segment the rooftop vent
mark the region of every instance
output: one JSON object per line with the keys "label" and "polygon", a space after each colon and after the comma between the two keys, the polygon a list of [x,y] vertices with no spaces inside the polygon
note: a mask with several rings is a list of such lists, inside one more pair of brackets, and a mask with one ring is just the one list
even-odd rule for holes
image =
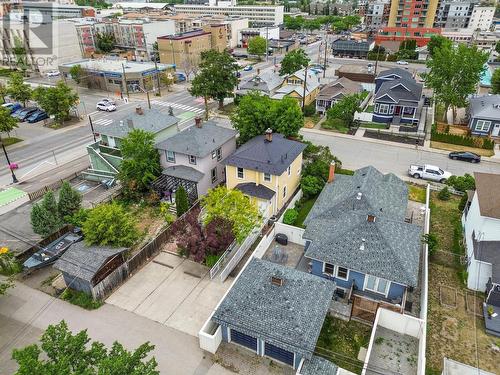
{"label": "rooftop vent", "polygon": [[281,278],[276,276],[272,276],[271,279],[271,283],[276,286],[282,286],[284,282],[285,281]]}
{"label": "rooftop vent", "polygon": [[268,142],[272,142],[272,130],[273,129],[269,128],[265,131],[265,140]]}
{"label": "rooftop vent", "polygon": [[362,192],[358,192],[356,196],[357,201],[358,200],[361,200],[362,196]]}
{"label": "rooftop vent", "polygon": [[362,242],[359,248],[361,250],[365,250],[365,243],[366,241],[363,237]]}
{"label": "rooftop vent", "polygon": [[367,217],[367,222],[375,222],[376,218],[376,216],[369,214]]}

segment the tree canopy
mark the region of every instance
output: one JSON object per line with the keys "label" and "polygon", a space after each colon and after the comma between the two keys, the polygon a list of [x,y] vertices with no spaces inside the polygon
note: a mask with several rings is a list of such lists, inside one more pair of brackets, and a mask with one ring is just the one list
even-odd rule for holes
{"label": "tree canopy", "polygon": [[78,103],[79,97],[75,91],[62,81],[58,81],[55,87],[48,87],[38,86],[33,92],[33,97],[44,111],[49,115],[54,117],[56,123],[62,123],[69,118],[71,109]]}
{"label": "tree canopy", "polygon": [[15,374],[20,375],[36,374],[43,375],[61,374],[72,375],[96,375],[100,374],[117,375],[123,374],[134,375],[159,375],[157,368],[157,363],[154,357],[147,359],[148,355],[155,348],[148,341],[132,351],[128,351],[116,340],[109,351],[102,343],[95,341],[91,342],[86,330],[81,331],[73,335],[64,320],[56,325],[49,325],[41,338],[41,345],[35,344],[13,350],[12,358],[18,363],[19,367]]}
{"label": "tree canopy", "polygon": [[500,69],[497,68],[493,73],[491,80],[491,93],[494,94],[500,94]]}
{"label": "tree canopy", "polygon": [[361,94],[352,94],[344,97],[332,106],[327,112],[327,119],[330,120],[334,119],[338,119],[342,120],[345,126],[349,127],[352,125],[354,118],[354,113],[359,110],[359,106],[362,100]]}
{"label": "tree canopy", "polygon": [[247,49],[249,54],[258,56],[259,58],[264,55],[266,54],[266,39],[260,36],[257,36],[250,38],[248,42],[248,49]]}
{"label": "tree canopy", "polygon": [[218,218],[224,219],[231,223],[233,235],[240,244],[251,232],[255,228],[259,225],[261,218],[256,203],[244,195],[241,191],[233,189],[229,191],[224,185],[210,190],[203,198],[201,203],[204,209],[205,215],[203,219],[205,226]]}
{"label": "tree canopy", "polygon": [[80,84],[82,81],[84,73],[84,71],[80,64],[77,64],[70,67],[69,73],[72,79],[78,84]]}
{"label": "tree canopy", "polygon": [[254,91],[242,97],[237,108],[231,118],[234,128],[238,130],[240,134],[239,140],[244,142],[258,135],[264,134],[265,130],[269,128],[286,136],[297,136],[300,129],[304,123],[304,118],[297,100],[289,97],[286,97],[280,100],[273,100],[268,97],[258,92]]}
{"label": "tree canopy", "polygon": [[[3,132],[8,133],[13,130],[13,129],[18,127],[17,120],[13,117],[10,115],[10,111],[8,108],[2,107],[0,105],[0,133],[2,133]],[[1,134],[0,134],[0,138],[1,138]]]}
{"label": "tree canopy", "polygon": [[118,176],[124,187],[124,194],[130,198],[136,198],[149,190],[150,183],[154,181],[161,173],[161,168],[158,151],[155,148],[155,138],[154,134],[140,129],[133,129],[122,141],[120,147],[123,159],[120,165]]}
{"label": "tree canopy", "polygon": [[452,44],[451,40],[443,36],[439,35],[432,35],[427,45],[427,49],[429,54],[431,58],[434,56],[434,52],[441,49],[446,48],[451,48]]}
{"label": "tree canopy", "polygon": [[106,53],[109,52],[114,49],[115,43],[115,38],[113,34],[109,33],[97,33],[96,37],[97,41],[96,45],[99,51]]}
{"label": "tree canopy", "polygon": [[233,91],[239,81],[236,75],[239,68],[235,59],[231,56],[227,50],[220,52],[213,50],[201,52],[200,71],[192,81],[192,86],[188,91],[194,96],[203,97],[205,104],[205,117],[208,121],[208,100],[213,99],[219,101],[219,107],[222,107],[224,98],[229,97],[233,95]]}
{"label": "tree canopy", "polygon": [[61,218],[63,219],[72,215],[76,212],[81,208],[81,204],[82,198],[80,194],[74,189],[72,187],[68,181],[64,181],[59,192],[58,211]]}
{"label": "tree canopy", "polygon": [[444,117],[451,106],[453,110],[466,106],[467,98],[470,94],[476,92],[476,87],[484,69],[484,65],[488,59],[488,54],[481,51],[475,45],[469,46],[460,43],[457,47],[446,47],[434,50],[434,57],[426,62],[430,72],[423,75],[427,86],[433,89],[436,100],[445,106]]}
{"label": "tree canopy", "polygon": [[297,49],[287,53],[281,62],[281,66],[279,74],[283,76],[294,73],[299,70],[309,65],[310,59],[303,49]]}
{"label": "tree canopy", "polygon": [[22,102],[25,106],[28,100],[31,99],[32,93],[31,86],[25,83],[23,77],[20,73],[11,73],[7,85],[7,93],[10,97],[16,101]]}
{"label": "tree canopy", "polygon": [[44,196],[41,202],[33,205],[31,213],[31,224],[34,232],[44,237],[46,237],[60,229],[62,227],[63,223],[59,213],[54,193],[52,191],[48,191]]}

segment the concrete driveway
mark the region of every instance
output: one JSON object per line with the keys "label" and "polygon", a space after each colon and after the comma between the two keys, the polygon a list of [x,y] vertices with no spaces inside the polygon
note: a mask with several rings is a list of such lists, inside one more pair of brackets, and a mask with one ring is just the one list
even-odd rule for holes
{"label": "concrete driveway", "polygon": [[228,279],[223,283],[216,281],[211,281],[208,273],[209,269],[202,265],[169,253],[162,252],[152,261],[140,270],[107,299],[106,303],[114,305],[191,335],[196,336],[203,325],[215,308],[217,304],[232,283],[232,279]]}

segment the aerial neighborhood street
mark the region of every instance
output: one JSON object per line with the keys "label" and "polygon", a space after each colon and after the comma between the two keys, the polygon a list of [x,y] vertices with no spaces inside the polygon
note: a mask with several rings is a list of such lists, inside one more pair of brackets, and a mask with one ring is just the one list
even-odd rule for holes
{"label": "aerial neighborhood street", "polygon": [[3,2],[0,6],[2,24],[0,86],[0,374],[146,374],[447,375],[500,374],[500,17],[497,2],[441,0],[279,0],[140,2],[76,1]]}

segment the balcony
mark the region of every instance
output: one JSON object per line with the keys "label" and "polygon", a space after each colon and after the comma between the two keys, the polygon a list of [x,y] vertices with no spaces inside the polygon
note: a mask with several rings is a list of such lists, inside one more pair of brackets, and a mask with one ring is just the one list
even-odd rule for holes
{"label": "balcony", "polygon": [[110,155],[116,157],[122,158],[122,155],[120,150],[116,148],[112,147],[111,147],[106,143],[102,141],[98,141],[94,143],[89,145],[88,147],[90,147],[96,151],[100,153]]}

